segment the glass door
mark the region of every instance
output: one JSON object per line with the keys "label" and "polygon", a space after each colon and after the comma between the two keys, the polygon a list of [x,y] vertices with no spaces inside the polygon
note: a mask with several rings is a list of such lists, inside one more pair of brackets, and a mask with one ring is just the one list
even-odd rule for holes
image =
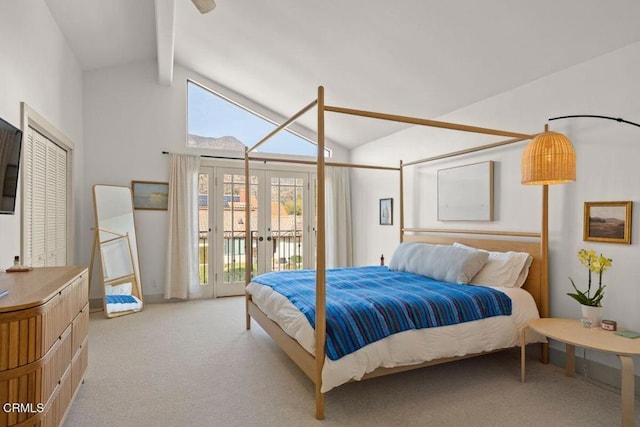
{"label": "glass door", "polygon": [[268,171],[265,180],[269,185],[268,193],[270,197],[269,204],[270,208],[265,219],[267,226],[266,234],[268,259],[264,271],[297,270],[310,267],[310,257],[304,255],[313,253],[307,238],[310,228],[307,217],[309,212],[308,181],[309,174],[284,171]]}
{"label": "glass door", "polygon": [[[309,173],[281,171],[252,170],[250,180],[250,196],[248,201],[245,192],[246,185],[244,169],[223,167],[202,167],[200,172],[198,205],[200,229],[199,256],[201,297],[213,297],[239,295],[244,294],[246,258],[250,260],[252,277],[269,271],[290,270],[313,268],[315,257],[306,255],[315,253],[309,212],[314,212],[313,201],[309,194]],[[247,249],[245,242],[245,226],[248,219],[250,223],[250,244]],[[247,219],[245,209],[248,202],[250,214]]]}
{"label": "glass door", "polygon": [[[257,245],[259,230],[266,228],[259,214],[259,208],[262,204],[260,198],[264,192],[261,187],[263,173],[253,174],[250,178],[250,198],[246,199],[246,181],[243,169],[219,168],[216,174],[216,184],[215,199],[219,205],[214,228],[215,242],[215,259],[214,263],[216,271],[214,275],[215,287],[215,296],[222,296],[240,295],[244,293],[246,256],[252,259],[253,276],[261,263],[260,245]],[[250,221],[251,240],[250,248],[246,248],[245,239],[246,221]],[[250,214],[247,220],[245,208],[248,202]]]}
{"label": "glass door", "polygon": [[214,169],[210,167],[201,167],[198,179],[198,225],[199,223],[198,260],[200,285],[199,292],[192,296],[195,298],[209,298],[213,297],[213,271],[210,257],[212,242],[213,219],[214,206],[209,204],[213,200],[210,196],[210,192],[214,187]]}

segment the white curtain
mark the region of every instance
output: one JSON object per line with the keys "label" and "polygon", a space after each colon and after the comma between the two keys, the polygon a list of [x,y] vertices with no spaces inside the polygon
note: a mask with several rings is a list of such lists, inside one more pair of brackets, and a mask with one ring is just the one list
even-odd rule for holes
{"label": "white curtain", "polygon": [[165,292],[165,299],[176,298],[186,299],[198,290],[199,286],[198,244],[199,238],[198,209],[198,177],[200,165],[200,157],[191,155],[171,154],[169,181],[168,214],[169,220],[168,229],[169,233],[168,237]]}
{"label": "white curtain", "polygon": [[326,262],[328,268],[345,267],[353,266],[352,241],[352,229],[351,206],[350,183],[350,176],[348,168],[340,167],[327,167],[325,171],[325,179],[326,185],[325,192],[326,230]]}

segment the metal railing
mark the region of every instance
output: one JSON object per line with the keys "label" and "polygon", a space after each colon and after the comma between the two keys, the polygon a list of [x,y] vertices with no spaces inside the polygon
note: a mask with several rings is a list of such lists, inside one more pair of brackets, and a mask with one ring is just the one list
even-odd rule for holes
{"label": "metal railing", "polygon": [[[298,270],[303,268],[302,230],[288,231],[272,232],[270,241],[272,246],[271,271],[292,270]],[[225,231],[223,249],[223,283],[239,282],[244,280],[246,248],[245,249],[244,231]],[[207,231],[199,231],[199,269],[201,285],[207,285],[209,281],[209,244]],[[257,231],[251,231],[251,247],[249,251],[251,257],[252,277],[257,274],[259,249]]]}

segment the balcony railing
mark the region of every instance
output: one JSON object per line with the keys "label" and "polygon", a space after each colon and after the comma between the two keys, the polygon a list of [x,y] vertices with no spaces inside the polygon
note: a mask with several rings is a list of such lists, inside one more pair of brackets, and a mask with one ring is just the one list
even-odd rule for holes
{"label": "balcony railing", "polygon": [[[271,232],[272,255],[271,260],[271,271],[292,270],[303,269],[302,230],[294,231]],[[223,249],[223,282],[227,283],[244,281],[245,273],[245,247],[244,232],[233,232],[225,231]],[[199,235],[199,252],[200,282],[203,286],[208,284],[209,272],[208,258],[209,252],[208,231],[201,231]],[[251,231],[251,252],[252,278],[257,273],[259,249],[257,231]]]}

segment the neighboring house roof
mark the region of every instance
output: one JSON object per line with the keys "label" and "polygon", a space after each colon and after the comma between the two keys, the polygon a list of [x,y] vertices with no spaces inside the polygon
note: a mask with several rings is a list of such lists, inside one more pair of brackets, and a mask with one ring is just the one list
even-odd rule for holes
{"label": "neighboring house roof", "polygon": [[[303,217],[299,215],[289,215],[280,213],[280,215],[272,215],[271,220],[271,230],[280,230],[280,236],[292,235],[296,232],[301,232],[303,228]],[[224,210],[224,231],[229,232],[233,231],[236,237],[240,237],[244,236],[245,226],[245,214],[244,210]],[[199,209],[199,226],[201,231],[208,230],[208,211],[205,209]],[[251,210],[251,230],[257,230],[258,226],[257,210]]]}

